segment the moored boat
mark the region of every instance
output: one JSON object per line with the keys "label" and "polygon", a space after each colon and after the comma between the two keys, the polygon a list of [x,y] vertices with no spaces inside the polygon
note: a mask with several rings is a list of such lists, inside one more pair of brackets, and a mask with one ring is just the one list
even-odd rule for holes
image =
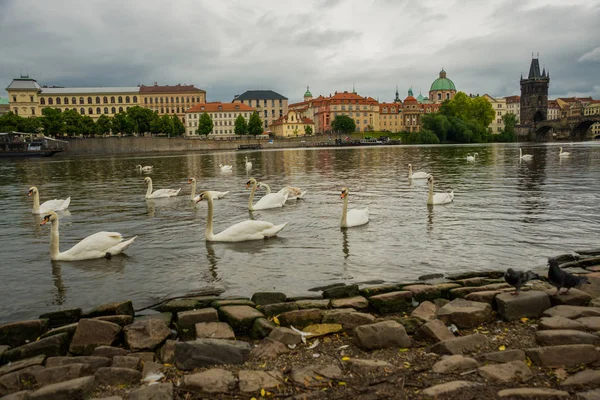
{"label": "moored boat", "polygon": [[68,146],[68,142],[47,137],[42,134],[37,134],[17,132],[0,132],[0,157],[48,157],[65,150]]}

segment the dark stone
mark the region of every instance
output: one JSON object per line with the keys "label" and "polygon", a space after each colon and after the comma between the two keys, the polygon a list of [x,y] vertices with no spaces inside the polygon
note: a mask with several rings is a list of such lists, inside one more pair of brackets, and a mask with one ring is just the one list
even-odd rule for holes
{"label": "dark stone", "polygon": [[200,308],[205,308],[200,306],[200,301],[195,299],[175,299],[177,300],[172,300],[165,303],[157,307],[156,310],[162,312],[176,313],[178,312],[192,310]]}
{"label": "dark stone", "polygon": [[356,345],[364,349],[379,349],[393,347],[408,348],[412,346],[412,343],[403,326],[394,321],[385,321],[378,323],[360,326],[354,329],[354,336]]}
{"label": "dark stone", "polygon": [[265,318],[258,318],[254,320],[251,332],[251,337],[255,339],[262,339],[268,336],[270,333],[277,325],[270,321]]}
{"label": "dark stone", "polygon": [[150,314],[141,316],[137,316],[135,317],[134,322],[152,319],[156,319],[160,320],[168,327],[170,327],[172,322],[173,316],[174,315],[170,312],[161,312],[163,313]]}
{"label": "dark stone", "polygon": [[444,278],[444,275],[442,274],[432,273],[434,274],[429,274],[423,275],[418,277],[418,280],[423,281],[431,280],[435,279],[439,279]]}
{"label": "dark stone", "polygon": [[94,375],[95,381],[100,384],[113,386],[124,385],[134,385],[139,383],[141,379],[141,372],[133,369],[112,367],[99,368]]}
{"label": "dark stone", "polygon": [[129,392],[128,400],[173,400],[173,385],[170,381],[166,383],[160,383],[149,386],[142,387]]}
{"label": "dark stone", "polygon": [[331,300],[327,299],[301,299],[293,301],[298,307],[298,309],[310,309],[314,308],[321,309],[326,309],[330,308]]}
{"label": "dark stone", "polygon": [[69,351],[74,354],[83,355],[90,355],[96,347],[103,346],[110,346],[117,340],[118,336],[122,329],[119,325],[109,322],[101,321],[90,319],[81,319],[76,330],[70,345]]}
{"label": "dark stone", "polygon": [[354,329],[358,326],[370,324],[375,322],[375,317],[371,314],[356,312],[347,312],[340,310],[329,310],[331,311],[326,311],[323,315],[322,323],[336,323],[342,325],[343,329],[348,330]]}
{"label": "dark stone", "polygon": [[131,315],[110,315],[106,316],[94,317],[93,319],[102,321],[111,322],[121,326],[122,327],[129,325],[133,323],[134,317]]}
{"label": "dark stone", "polygon": [[89,365],[89,373],[95,373],[97,369],[103,367],[107,367],[111,364],[111,359],[105,357],[89,356],[80,356],[78,357],[51,357],[46,360],[46,366],[47,368],[73,364],[80,363],[84,363]]}
{"label": "dark stone", "polygon": [[397,317],[399,318],[394,318],[393,320],[401,324],[405,329],[407,333],[412,335],[412,334],[416,333],[419,329],[424,323],[420,319],[412,317],[401,317],[403,318]]}
{"label": "dark stone", "polygon": [[54,356],[58,356],[65,355],[67,352],[69,344],[69,334],[63,333],[34,342],[6,351],[3,355],[3,359],[10,361],[14,361],[34,357],[39,355]]}
{"label": "dark stone", "polygon": [[94,378],[90,376],[87,376],[63,382],[52,384],[35,391],[29,396],[28,400],[84,400],[90,397],[94,388]]}
{"label": "dark stone", "polygon": [[152,351],[159,347],[171,334],[171,330],[161,321],[157,319],[148,319],[150,320],[138,321],[124,328],[125,334],[125,342],[131,351],[143,351],[148,350]]}
{"label": "dark stone", "polygon": [[412,308],[412,293],[409,291],[400,291],[396,292],[391,292],[373,296],[369,298],[370,305],[380,314],[408,311]]}
{"label": "dark stone", "polygon": [[101,316],[114,315],[129,315],[134,316],[134,310],[133,305],[131,301],[127,301],[123,302],[117,302],[101,305],[91,310],[84,315],[85,318],[89,318]]}
{"label": "dark stone", "polygon": [[323,290],[323,297],[326,298],[333,299],[351,297],[359,296],[358,285],[347,285],[341,286],[333,287]]}
{"label": "dark stone", "polygon": [[446,354],[450,355],[461,354],[465,351],[471,351],[488,343],[488,338],[484,335],[478,333],[447,340],[437,343],[431,347],[430,351],[439,354]]}
{"label": "dark stone", "polygon": [[346,284],[344,283],[333,283],[335,284],[331,284],[322,286],[315,287],[308,289],[308,291],[315,292],[323,291],[328,289],[337,287],[346,286]]}
{"label": "dark stone", "polygon": [[111,367],[139,370],[141,369],[141,362],[140,358],[133,356],[114,356],[112,362]]}
{"label": "dark stone", "polygon": [[23,369],[0,376],[0,396],[8,395],[8,394],[20,391],[24,389],[28,389],[35,384],[35,374],[44,369],[44,367],[40,365],[34,365]]}
{"label": "dark stone", "polygon": [[1,367],[0,368],[0,376],[17,371],[23,369],[38,365],[42,365],[46,358],[46,355],[39,355],[34,357],[10,363]]}
{"label": "dark stone", "polygon": [[257,292],[252,296],[251,300],[258,306],[262,306],[270,304],[279,303],[284,303],[286,300],[286,294],[279,292]]}
{"label": "dark stone", "polygon": [[518,295],[512,295],[509,293],[498,294],[495,299],[498,307],[498,312],[502,318],[508,321],[519,319],[523,317],[532,318],[540,318],[546,310],[551,307],[550,299],[546,293],[541,291],[526,291],[528,292],[523,292]]}
{"label": "dark stone", "polygon": [[498,279],[503,278],[505,271],[474,271],[472,272],[466,272],[462,273],[454,274],[447,276],[447,279],[453,280],[457,280],[473,278],[478,277],[485,277],[493,279]]}
{"label": "dark stone", "polygon": [[197,339],[196,341],[184,342],[176,342],[174,355],[176,367],[183,370],[190,370],[196,368],[215,365],[230,364],[242,364],[248,360],[252,349],[249,343],[245,342],[219,339]]}
{"label": "dark stone", "polygon": [[415,285],[410,285],[403,288],[404,291],[410,291],[415,301],[420,302],[426,301],[428,300],[432,300],[441,296],[441,292],[440,288],[431,285],[421,284],[417,284]]}
{"label": "dark stone", "polygon": [[491,306],[489,304],[461,299],[460,298],[452,301],[440,309],[437,314],[438,319],[447,324],[454,324],[460,328],[472,328],[486,322],[490,322],[493,318]]}
{"label": "dark stone", "polygon": [[54,328],[69,324],[75,323],[81,318],[82,312],[81,308],[73,308],[75,309],[70,309],[58,311],[42,314],[39,318],[48,320],[48,328]]}
{"label": "dark stone", "polygon": [[564,345],[541,347],[526,349],[525,353],[531,360],[535,364],[542,367],[573,367],[577,365],[594,363],[600,359],[600,354],[594,345],[586,344],[576,344],[574,345]]}
{"label": "dark stone", "polygon": [[156,353],[154,352],[134,352],[127,354],[130,356],[139,358],[142,362],[154,362],[156,359]]}
{"label": "dark stone", "polygon": [[265,338],[252,350],[251,354],[252,358],[259,359],[271,359],[278,356],[278,355],[288,353],[290,350],[283,343],[273,340],[269,338]]}
{"label": "dark stone", "polygon": [[209,322],[218,322],[219,320],[217,310],[214,308],[211,307],[195,310],[184,311],[177,313],[177,323],[176,323],[179,336],[184,340],[192,340],[196,338],[195,327],[196,323]]}
{"label": "dark stone", "polygon": [[524,361],[526,358],[525,351],[518,349],[514,349],[516,350],[511,350],[501,351],[489,353],[484,354],[479,357],[483,361],[488,361],[500,363],[504,363],[512,361]]}
{"label": "dark stone", "polygon": [[256,304],[250,300],[246,298],[242,298],[240,299],[223,299],[214,301],[211,303],[211,307],[216,308],[220,308],[226,306],[246,306],[254,308]]}
{"label": "dark stone", "polygon": [[88,364],[80,363],[72,364],[42,369],[35,374],[35,380],[39,386],[44,386],[74,379],[90,375],[89,366]]}
{"label": "dark stone", "polygon": [[40,320],[29,320],[0,325],[0,345],[7,345],[13,347],[17,347],[27,343],[35,341],[47,328],[47,320],[38,319]]}
{"label": "dark stone", "polygon": [[203,322],[195,324],[195,337],[198,338],[231,339],[231,340],[235,339],[235,334],[233,330],[230,325],[224,322]]}
{"label": "dark stone", "polygon": [[74,334],[78,325],[78,322],[76,322],[71,324],[52,329],[40,336],[40,339],[42,339],[55,335],[63,333],[69,334],[70,339]]}
{"label": "dark stone", "polygon": [[285,312],[297,310],[299,309],[298,305],[294,302],[284,302],[282,303],[275,303],[266,305],[262,307],[261,306],[261,310],[266,316],[270,317],[275,316],[281,314]]}
{"label": "dark stone", "polygon": [[393,283],[391,284],[386,284],[364,287],[359,289],[359,293],[364,297],[368,297],[380,294],[388,293],[392,292],[401,291],[404,285],[399,283]]}
{"label": "dark stone", "polygon": [[29,400],[29,395],[33,392],[30,390],[25,390],[10,394],[1,398],[1,400]]}
{"label": "dark stone", "polygon": [[293,326],[298,329],[301,329],[305,327],[313,324],[317,324],[321,323],[323,314],[322,310],[316,309],[307,309],[303,310],[291,311],[281,314],[279,317],[280,324],[283,326]]}
{"label": "dark stone", "polygon": [[254,322],[258,318],[263,318],[264,316],[261,312],[250,306],[246,305],[231,305],[229,306],[222,306],[218,311],[220,319],[221,320],[230,324],[234,330],[234,331],[239,333],[250,332]]}
{"label": "dark stone", "polygon": [[128,353],[127,350],[122,348],[110,346],[100,346],[96,348],[95,348],[92,354],[92,356],[111,358],[111,359],[116,356],[124,356]]}
{"label": "dark stone", "polygon": [[175,361],[174,356],[175,343],[177,343],[173,340],[167,340],[163,346],[159,349],[158,354],[160,361],[164,364],[174,364]]}

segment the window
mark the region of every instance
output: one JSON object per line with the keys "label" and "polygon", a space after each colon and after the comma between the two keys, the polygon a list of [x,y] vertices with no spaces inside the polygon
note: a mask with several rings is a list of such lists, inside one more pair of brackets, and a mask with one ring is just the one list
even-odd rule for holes
{"label": "window", "polygon": [[56,100],[56,104],[59,105],[61,104],[61,98],[57,98]]}
{"label": "window", "polygon": [[119,113],[122,112],[123,112],[123,107],[119,107]]}
{"label": "window", "polygon": [[186,103],[190,104],[188,103],[190,103],[190,99],[188,96],[186,99]]}
{"label": "window", "polygon": [[498,111],[497,114],[499,116],[503,115],[502,114],[501,111]]}
{"label": "window", "polygon": [[128,103],[130,102],[130,97],[128,96],[125,97],[125,102]]}
{"label": "window", "polygon": [[123,103],[123,101],[122,96],[119,96],[118,98],[118,102],[119,104]]}
{"label": "window", "polygon": [[176,110],[177,113],[180,113],[180,107],[177,107]]}
{"label": "window", "polygon": [[100,107],[97,107],[96,110],[96,114],[101,114],[101,110]]}
{"label": "window", "polygon": [[176,103],[179,103],[179,97],[174,98],[176,99]]}
{"label": "window", "polygon": [[116,111],[115,107],[112,107],[111,109],[111,113],[114,114],[116,113]]}
{"label": "window", "polygon": [[52,98],[48,98],[48,103],[49,105],[53,105],[53,99]]}
{"label": "window", "polygon": [[154,99],[154,103],[157,104],[159,103],[159,101],[158,97],[155,97]]}
{"label": "window", "polygon": [[[13,94],[13,102],[17,102],[17,96],[14,96]],[[15,112],[16,114],[16,111]]]}
{"label": "window", "polygon": [[103,102],[104,104],[108,104],[108,100],[106,96],[103,97]]}
{"label": "window", "polygon": [[88,114],[91,115],[93,115],[93,109],[90,107],[88,110]]}
{"label": "window", "polygon": [[[17,115],[18,115],[18,108],[15,107],[14,110],[14,114]],[[16,99],[16,96],[13,97]]]}
{"label": "window", "polygon": [[[149,98],[149,104],[153,104],[153,98]],[[147,100],[148,100],[148,98],[144,99]]]}
{"label": "window", "polygon": [[98,104],[100,104],[100,97],[96,97],[95,99],[95,103]]}
{"label": "window", "polygon": [[164,98],[162,97],[160,97],[160,103],[163,104],[164,102]]}
{"label": "window", "polygon": [[115,97],[113,96],[111,96],[110,100],[111,104],[114,104],[115,102]]}
{"label": "window", "polygon": [[174,97],[171,97],[171,103],[174,103]]}
{"label": "window", "polygon": [[137,103],[137,96],[133,96],[133,103]]}
{"label": "window", "polygon": [[267,99],[263,100],[263,104],[266,108],[267,104],[267,100],[265,100]]}
{"label": "window", "polygon": [[498,108],[502,108],[502,104],[498,104],[498,106],[497,104]]}
{"label": "window", "polygon": [[104,114],[108,114],[108,107],[105,107],[104,110]]}
{"label": "window", "polygon": [[69,104],[69,100],[68,97],[65,97],[64,100],[64,104],[67,105]]}
{"label": "window", "polygon": [[85,109],[84,108],[80,108],[80,113],[81,115],[85,115]]}
{"label": "window", "polygon": [[449,100],[450,99],[450,95],[448,92],[446,95],[446,99]]}
{"label": "window", "polygon": [[144,100],[144,104],[148,104],[148,98],[145,98]]}
{"label": "window", "polygon": [[280,98],[279,102],[279,106],[282,107],[282,101]]}
{"label": "window", "polygon": [[92,97],[88,97],[87,100],[88,104],[92,104]]}
{"label": "window", "polygon": [[267,110],[264,110],[264,117],[267,118],[268,116],[268,114]]}
{"label": "window", "polygon": [[30,96],[30,102],[34,102],[34,96]]}
{"label": "window", "polygon": [[31,114],[34,115],[35,115],[35,107],[31,107]]}
{"label": "window", "polygon": [[41,98],[40,103],[41,105],[45,105],[45,99],[43,98]]}
{"label": "window", "polygon": [[164,107],[161,107],[160,112],[161,114],[164,113]]}

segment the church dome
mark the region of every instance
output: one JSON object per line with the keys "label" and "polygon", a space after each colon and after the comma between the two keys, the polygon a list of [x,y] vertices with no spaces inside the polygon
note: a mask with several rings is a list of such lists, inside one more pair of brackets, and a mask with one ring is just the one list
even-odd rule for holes
{"label": "church dome", "polygon": [[304,97],[312,97],[312,93],[309,91],[309,87],[307,85],[307,90],[304,95]]}
{"label": "church dome", "polygon": [[454,84],[451,80],[446,77],[446,72],[442,69],[439,74],[439,78],[434,81],[431,86],[430,91],[447,91],[452,90],[456,91],[456,88]]}
{"label": "church dome", "polygon": [[422,93],[419,93],[419,94],[416,99],[417,99],[417,100],[420,104],[424,99],[424,95],[423,97]]}

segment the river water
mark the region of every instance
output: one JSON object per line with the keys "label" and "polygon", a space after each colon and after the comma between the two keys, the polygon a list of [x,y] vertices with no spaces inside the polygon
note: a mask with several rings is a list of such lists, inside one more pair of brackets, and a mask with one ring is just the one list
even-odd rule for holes
{"label": "river water", "polygon": [[[305,294],[308,288],[337,282],[410,281],[429,273],[451,273],[474,270],[536,267],[545,264],[547,257],[577,249],[599,247],[600,219],[599,213],[600,143],[587,142],[564,147],[573,154],[569,159],[559,159],[557,144],[523,145],[524,152],[535,155],[531,162],[519,161],[518,145],[409,146],[276,150],[271,151],[195,153],[173,155],[78,157],[62,155],[47,159],[0,160],[0,261],[0,323],[36,317],[41,313],[69,307],[87,308],[104,302],[131,299],[138,308],[164,298],[210,287],[224,288],[230,295],[250,295],[256,291],[280,290],[291,296]],[[127,238],[137,234],[137,239],[124,256],[98,260],[71,262],[50,262],[49,255],[50,226],[40,226],[40,217],[31,214],[32,200],[25,195],[32,184],[38,187],[42,201],[71,196],[71,206],[60,222],[61,251],[67,249],[86,236],[99,231],[117,231]],[[190,204],[188,177],[196,177],[199,188],[231,192],[228,196],[215,202],[215,233],[248,217],[277,223],[290,222],[277,239],[231,244],[204,242],[207,204]],[[245,183],[249,176],[268,183],[275,191],[288,184],[309,191],[303,200],[291,201],[282,209],[248,212]],[[455,203],[431,208],[426,205],[427,189],[424,181],[411,183],[407,178],[407,164],[435,175],[435,191],[454,190]],[[350,208],[370,208],[370,224],[342,231],[339,227],[342,205],[339,195],[343,186],[350,188]],[[155,166],[151,176],[156,188],[182,188],[179,197],[169,199],[145,200],[144,176],[135,170],[136,164]],[[221,174],[218,164],[234,164],[233,173]],[[244,167],[245,155],[254,163],[249,175]],[[476,162],[467,162],[466,155],[478,152]]]}

